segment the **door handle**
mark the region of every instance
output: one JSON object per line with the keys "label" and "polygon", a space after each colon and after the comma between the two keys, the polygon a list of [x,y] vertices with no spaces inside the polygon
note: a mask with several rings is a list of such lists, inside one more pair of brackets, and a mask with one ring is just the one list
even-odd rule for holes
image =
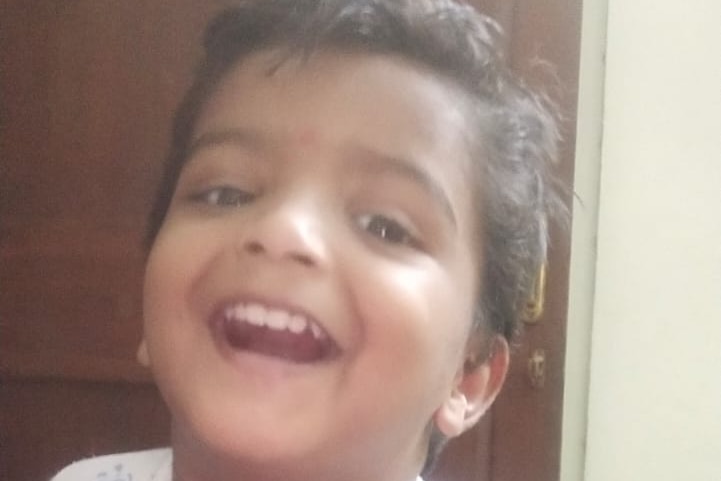
{"label": "door handle", "polygon": [[544,387],[545,383],[546,359],[546,353],[544,349],[535,349],[532,353],[528,360],[527,368],[528,370],[528,375],[531,386],[536,389],[540,389]]}
{"label": "door handle", "polygon": [[544,263],[539,270],[534,281],[532,292],[523,309],[521,316],[524,323],[529,324],[534,324],[538,323],[544,310],[546,282],[546,273],[547,267],[545,263]]}

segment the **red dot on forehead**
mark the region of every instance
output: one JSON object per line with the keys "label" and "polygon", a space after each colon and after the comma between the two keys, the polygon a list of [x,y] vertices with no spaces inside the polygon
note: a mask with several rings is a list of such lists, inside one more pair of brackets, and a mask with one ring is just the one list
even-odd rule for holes
{"label": "red dot on forehead", "polygon": [[297,141],[300,146],[310,147],[314,146],[318,144],[320,139],[319,133],[315,130],[311,128],[304,128],[299,131],[297,135]]}

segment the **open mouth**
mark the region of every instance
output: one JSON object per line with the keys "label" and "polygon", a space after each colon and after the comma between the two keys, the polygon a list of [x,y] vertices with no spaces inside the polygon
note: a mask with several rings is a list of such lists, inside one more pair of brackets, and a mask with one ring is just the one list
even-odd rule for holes
{"label": "open mouth", "polygon": [[313,363],[327,360],[337,353],[337,345],[320,325],[306,316],[281,309],[270,308],[257,303],[237,303],[224,309],[215,319],[217,332],[226,345],[233,350],[251,352],[296,363]]}

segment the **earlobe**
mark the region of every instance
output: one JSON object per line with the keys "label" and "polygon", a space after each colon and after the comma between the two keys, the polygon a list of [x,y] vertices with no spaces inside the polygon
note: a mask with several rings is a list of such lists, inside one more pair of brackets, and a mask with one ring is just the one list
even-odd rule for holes
{"label": "earlobe", "polygon": [[506,341],[502,336],[498,336],[492,341],[488,358],[481,364],[469,364],[461,370],[455,387],[441,407],[435,413],[434,420],[438,429],[448,438],[457,436],[474,426],[490,407],[503,384],[508,369],[509,359],[509,349]]}
{"label": "earlobe", "polygon": [[449,397],[436,412],[434,417],[434,421],[439,431],[448,438],[451,438],[460,435],[464,430],[466,414],[468,407],[468,401],[465,395],[458,390],[454,390]]}
{"label": "earlobe", "polygon": [[136,359],[142,366],[146,367],[150,367],[150,360],[149,356],[146,342],[144,338],[141,341],[136,354]]}

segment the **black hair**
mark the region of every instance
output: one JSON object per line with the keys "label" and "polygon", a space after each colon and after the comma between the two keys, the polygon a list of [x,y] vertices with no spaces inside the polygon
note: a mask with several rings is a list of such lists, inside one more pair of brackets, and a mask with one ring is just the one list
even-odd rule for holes
{"label": "black hair", "polygon": [[[478,201],[478,224],[482,247],[479,283],[481,287],[474,326],[511,339],[517,331],[523,309],[533,290],[536,276],[546,259],[549,225],[553,217],[564,218],[566,211],[551,171],[551,165],[557,156],[559,133],[553,108],[544,96],[534,93],[515,77],[505,65],[501,51],[502,34],[497,24],[471,7],[451,0],[256,0],[242,2],[217,16],[207,28],[204,41],[205,55],[197,69],[194,81],[180,105],[174,119],[171,143],[160,188],[151,214],[146,241],[149,248],[161,226],[169,206],[178,177],[186,160],[195,124],[202,108],[225,74],[240,60],[252,53],[271,48],[286,49],[288,55],[308,56],[322,50],[394,55],[417,63],[460,87],[470,103],[476,147],[473,162],[478,185],[474,186]],[[432,435],[431,451],[436,451],[437,439]]]}

